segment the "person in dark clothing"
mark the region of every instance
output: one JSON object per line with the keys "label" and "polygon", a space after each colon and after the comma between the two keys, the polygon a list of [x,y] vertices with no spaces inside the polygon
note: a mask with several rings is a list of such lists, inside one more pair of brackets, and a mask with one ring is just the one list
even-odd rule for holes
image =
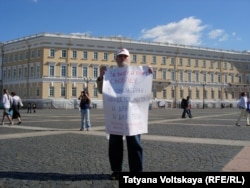
{"label": "person in dark clothing", "polygon": [[31,104],[32,103],[28,102],[27,109],[27,113],[31,113]]}
{"label": "person in dark clothing", "polygon": [[81,94],[78,99],[80,100],[80,105],[79,105],[81,116],[81,126],[80,131],[86,130],[85,129],[85,127],[87,131],[89,131],[91,126],[90,119],[90,106],[91,100],[89,96],[89,93],[86,91],[82,91]]}
{"label": "person in dark clothing", "polygon": [[15,119],[19,120],[18,121],[18,123],[16,124],[20,125],[21,123],[21,116],[19,110],[20,107],[22,103],[21,98],[18,96],[17,96],[15,92],[11,92],[12,100],[12,107],[13,111],[12,120]]}
{"label": "person in dark clothing", "polygon": [[182,99],[181,106],[183,109],[182,118],[186,118],[186,113],[190,119],[191,117],[192,119],[191,108],[191,103],[190,98],[188,95],[186,99]]}
{"label": "person in dark clothing", "polygon": [[36,104],[34,102],[32,106],[33,112],[34,113],[36,113]]}

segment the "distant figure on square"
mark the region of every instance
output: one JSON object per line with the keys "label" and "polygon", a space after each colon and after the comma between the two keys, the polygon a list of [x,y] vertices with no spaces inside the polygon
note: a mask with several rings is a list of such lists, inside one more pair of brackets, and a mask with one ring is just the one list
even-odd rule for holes
{"label": "distant figure on square", "polygon": [[91,100],[88,92],[86,91],[81,91],[81,94],[78,99],[80,100],[80,105],[79,105],[81,116],[81,126],[80,131],[86,130],[89,131],[91,126],[90,119],[90,108]]}
{"label": "distant figure on square", "polygon": [[31,110],[31,104],[32,103],[28,102],[27,107],[27,113],[31,113],[32,108]]}
{"label": "distant figure on square", "polygon": [[240,99],[237,105],[239,107],[240,111],[240,113],[235,125],[237,126],[241,126],[240,125],[239,123],[242,117],[243,115],[246,121],[246,126],[250,126],[249,121],[249,114],[247,110],[247,103],[248,101],[247,96],[245,92],[242,92],[241,95]]}
{"label": "distant figure on square", "polygon": [[36,104],[34,102],[32,105],[33,113],[36,113]]}

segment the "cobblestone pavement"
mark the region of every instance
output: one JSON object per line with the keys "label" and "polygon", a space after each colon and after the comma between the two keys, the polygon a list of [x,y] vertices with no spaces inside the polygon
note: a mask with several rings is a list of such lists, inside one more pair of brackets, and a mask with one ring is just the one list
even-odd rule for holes
{"label": "cobblestone pavement", "polygon": [[[118,181],[109,181],[110,168],[108,157],[108,141],[103,124],[104,118],[102,109],[91,109],[91,121],[92,127],[91,131],[79,131],[80,127],[80,115],[78,110],[50,109],[37,110],[37,113],[27,114],[25,109],[21,110],[22,120],[22,125],[0,125],[0,188],[16,188],[27,187],[44,188],[51,187],[60,188],[97,187],[114,188],[118,187]],[[244,163],[242,169],[231,166],[226,168],[242,150],[250,147],[250,127],[245,126],[243,119],[240,127],[234,126],[239,113],[238,109],[193,109],[192,111],[194,118],[181,119],[182,109],[154,109],[149,111],[149,133],[142,136],[142,142],[144,150],[144,171],[153,172],[209,172],[236,171],[250,171],[249,158]],[[124,171],[128,171],[128,164],[126,147],[124,147]]]}

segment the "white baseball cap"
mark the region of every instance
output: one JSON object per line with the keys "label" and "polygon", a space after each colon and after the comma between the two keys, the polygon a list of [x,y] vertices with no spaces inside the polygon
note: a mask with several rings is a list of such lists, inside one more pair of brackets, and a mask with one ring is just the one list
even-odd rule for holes
{"label": "white baseball cap", "polygon": [[116,56],[123,55],[130,56],[129,51],[127,49],[123,48],[121,49],[117,52]]}

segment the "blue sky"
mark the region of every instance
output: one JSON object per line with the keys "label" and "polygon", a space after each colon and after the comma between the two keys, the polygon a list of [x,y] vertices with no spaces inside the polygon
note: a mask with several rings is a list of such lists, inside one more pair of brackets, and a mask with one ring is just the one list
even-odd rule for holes
{"label": "blue sky", "polygon": [[136,40],[162,42],[220,49],[241,51],[250,50],[250,26],[249,22],[250,14],[250,0],[0,0],[1,16],[0,41],[3,42],[34,34],[45,32],[71,34],[71,33],[86,34],[97,37],[102,37],[120,36]]}

